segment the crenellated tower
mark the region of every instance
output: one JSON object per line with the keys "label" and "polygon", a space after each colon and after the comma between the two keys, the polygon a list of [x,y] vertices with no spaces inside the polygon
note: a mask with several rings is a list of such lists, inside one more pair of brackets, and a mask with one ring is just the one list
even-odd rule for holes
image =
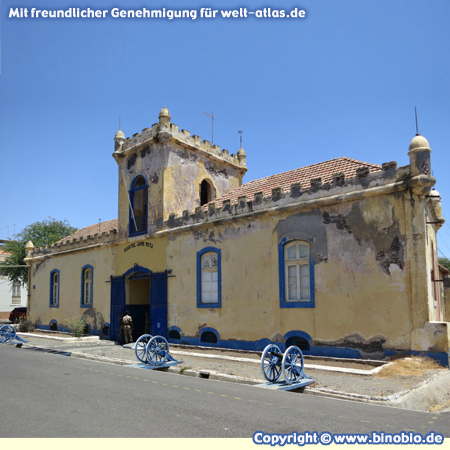
{"label": "crenellated tower", "polygon": [[184,129],[180,131],[178,126],[172,123],[169,110],[165,107],[160,111],[158,123],[135,134],[130,138],[126,138],[121,130],[116,133],[114,157],[118,165],[119,195],[119,239],[147,234],[151,235],[161,228],[170,215],[181,215],[184,210],[192,210],[217,198],[242,185],[243,177],[247,170],[245,152],[241,147],[236,155],[195,135],[191,136],[190,132]]}

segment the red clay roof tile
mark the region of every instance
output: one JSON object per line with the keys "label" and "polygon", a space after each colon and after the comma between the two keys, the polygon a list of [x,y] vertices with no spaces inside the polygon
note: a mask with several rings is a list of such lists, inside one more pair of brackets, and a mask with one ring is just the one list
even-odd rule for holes
{"label": "red clay roof tile", "polygon": [[86,237],[90,235],[99,234],[104,233],[102,232],[107,232],[118,229],[118,219],[114,219],[95,224],[85,227],[66,237],[62,239],[57,242],[59,244],[71,241],[74,239],[78,239]]}
{"label": "red clay roof tile", "polygon": [[379,165],[368,163],[345,157],[340,157],[334,159],[270,176],[252,181],[244,184],[210,203],[216,203],[219,208],[224,200],[231,199],[233,204],[237,203],[238,197],[247,196],[248,201],[253,201],[255,193],[263,192],[264,196],[271,196],[273,188],[282,188],[283,192],[289,192],[291,184],[301,183],[303,189],[308,189],[311,185],[311,179],[322,178],[323,184],[332,182],[334,174],[344,173],[347,179],[356,178],[356,169],[364,167],[368,167],[370,172],[375,172],[383,169]]}

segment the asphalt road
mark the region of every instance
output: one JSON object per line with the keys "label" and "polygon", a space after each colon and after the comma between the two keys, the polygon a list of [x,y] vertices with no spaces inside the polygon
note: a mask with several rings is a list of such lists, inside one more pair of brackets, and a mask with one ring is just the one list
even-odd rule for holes
{"label": "asphalt road", "polygon": [[254,387],[91,361],[6,345],[0,345],[0,396],[2,415],[0,423],[0,437],[91,437],[252,437],[253,433],[261,430],[267,433],[289,433],[293,432],[368,433],[375,431],[394,433],[411,430],[424,435],[431,431],[450,437],[450,414],[432,414],[287,392],[276,392]]}

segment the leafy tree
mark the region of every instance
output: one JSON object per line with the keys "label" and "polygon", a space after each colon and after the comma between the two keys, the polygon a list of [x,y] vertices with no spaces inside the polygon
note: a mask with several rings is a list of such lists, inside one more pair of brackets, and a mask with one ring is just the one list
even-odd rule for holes
{"label": "leafy tree", "polygon": [[25,246],[28,241],[32,242],[35,248],[48,246],[73,233],[78,230],[65,221],[59,221],[50,217],[42,222],[36,222],[26,227],[17,235],[15,240],[9,241],[0,247],[3,251],[10,254],[7,258],[5,262],[1,263],[0,275],[8,277],[10,281],[19,281],[26,286],[28,280],[28,267],[19,267],[3,268],[7,266],[25,265],[24,259],[26,256]]}
{"label": "leafy tree", "polygon": [[450,271],[450,260],[448,258],[440,257],[439,259],[438,257],[438,262],[448,270]]}

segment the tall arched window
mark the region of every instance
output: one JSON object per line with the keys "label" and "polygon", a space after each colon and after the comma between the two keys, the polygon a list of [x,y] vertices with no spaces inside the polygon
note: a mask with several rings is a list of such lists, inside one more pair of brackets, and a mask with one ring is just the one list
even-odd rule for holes
{"label": "tall arched window", "polygon": [[59,307],[60,282],[60,271],[56,269],[51,271],[50,276],[50,307],[54,307],[55,308]]}
{"label": "tall arched window", "polygon": [[85,265],[82,269],[81,303],[81,307],[92,307],[93,301],[93,267],[89,265]]}
{"label": "tall arched window", "polygon": [[213,247],[207,247],[197,253],[197,307],[221,308],[221,250]]}
{"label": "tall arched window", "polygon": [[130,236],[146,233],[147,229],[147,209],[148,187],[146,180],[143,176],[139,176],[134,179],[129,192],[131,205],[130,212],[130,230],[129,232]]}
{"label": "tall arched window", "polygon": [[214,188],[212,184],[209,180],[205,179],[201,182],[200,187],[200,204],[201,206],[206,204],[214,200],[215,196],[214,192]]}
{"label": "tall arched window", "polygon": [[285,265],[286,287],[286,296],[285,300],[289,302],[308,301],[310,300],[310,281],[309,258],[309,244],[302,242],[294,242],[285,246]]}
{"label": "tall arched window", "polygon": [[294,308],[298,307],[305,308],[315,308],[314,274],[314,263],[310,256],[310,244],[305,241],[295,241],[287,242],[285,238],[279,244],[279,260],[280,282],[280,306],[283,308]]}

